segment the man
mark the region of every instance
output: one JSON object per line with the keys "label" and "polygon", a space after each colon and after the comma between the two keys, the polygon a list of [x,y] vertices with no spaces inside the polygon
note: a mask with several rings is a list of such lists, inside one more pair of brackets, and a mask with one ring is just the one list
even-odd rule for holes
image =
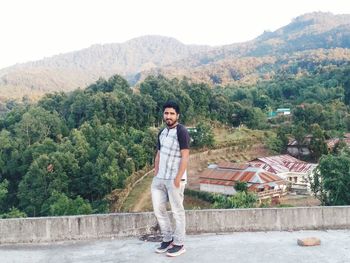
{"label": "man", "polygon": [[[189,147],[190,139],[189,134],[186,128],[178,122],[180,114],[179,106],[174,101],[168,101],[163,106],[163,118],[167,126],[158,134],[157,153],[155,159],[155,176],[153,179],[151,190],[152,194],[152,200],[154,212],[159,224],[163,237],[163,241],[156,250],[157,253],[167,253],[167,256],[175,257],[185,252],[184,244],[185,232],[185,213],[183,205],[184,191],[187,178],[187,168],[189,157]],[[166,209],[166,205],[169,200],[174,219],[176,223],[175,229],[173,232]]]}

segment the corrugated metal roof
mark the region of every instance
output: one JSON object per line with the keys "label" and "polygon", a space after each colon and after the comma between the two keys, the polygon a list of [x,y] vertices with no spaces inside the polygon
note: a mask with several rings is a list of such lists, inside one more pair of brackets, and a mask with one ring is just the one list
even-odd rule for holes
{"label": "corrugated metal roof", "polygon": [[256,160],[259,160],[268,164],[273,164],[277,163],[278,164],[283,165],[286,163],[294,162],[298,162],[305,163],[305,162],[298,159],[287,154],[283,154],[285,155],[279,155],[264,157],[257,158]]}
{"label": "corrugated metal roof", "polygon": [[[334,139],[330,139],[326,140],[327,147],[331,149],[335,148],[333,147],[341,140],[338,138],[332,138]],[[350,145],[350,138],[344,136],[343,141],[344,142],[348,145]],[[349,134],[345,135],[348,136],[348,135]]]}
{"label": "corrugated metal roof", "polygon": [[289,171],[287,167],[277,164],[268,164],[261,161],[254,161],[249,163],[255,167],[259,167],[267,171],[275,174],[287,172]]}
{"label": "corrugated metal roof", "polygon": [[218,165],[219,168],[227,169],[231,169],[244,170],[248,168],[249,166],[249,164],[247,163],[240,163],[224,162],[219,162]]}
{"label": "corrugated metal roof", "polygon": [[305,173],[310,172],[314,169],[316,165],[315,164],[307,163],[291,156],[286,154],[287,155],[280,155],[265,157],[261,157],[256,159],[249,163],[252,165],[256,167],[260,167],[269,172],[277,174],[279,173],[294,172]]}
{"label": "corrugated metal roof", "polygon": [[310,172],[317,166],[316,164],[306,163],[287,163],[286,166],[289,170],[291,172],[306,173]]}
{"label": "corrugated metal roof", "polygon": [[[200,181],[203,182],[211,181],[211,185],[212,184],[217,184],[212,182],[223,182],[227,181],[234,182],[240,181],[243,182],[257,184],[255,183],[261,184],[278,181],[283,181],[283,179],[273,174],[268,172],[261,169],[256,169],[256,171],[239,171],[231,169],[206,169],[201,173],[200,177]],[[220,184],[221,185],[225,185],[224,183]],[[233,185],[232,183],[228,185]]]}

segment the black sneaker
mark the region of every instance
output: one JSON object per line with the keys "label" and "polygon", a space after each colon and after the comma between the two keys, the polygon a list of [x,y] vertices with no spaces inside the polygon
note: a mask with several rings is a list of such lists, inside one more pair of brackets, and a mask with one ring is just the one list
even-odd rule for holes
{"label": "black sneaker", "polygon": [[166,242],[161,242],[160,247],[156,248],[155,251],[157,253],[162,253],[167,252],[168,249],[172,248],[173,245],[172,244],[173,240]]}
{"label": "black sneaker", "polygon": [[177,245],[173,245],[172,248],[171,248],[167,250],[167,254],[166,255],[170,257],[174,257],[178,256],[182,254],[186,251],[183,245],[181,246]]}

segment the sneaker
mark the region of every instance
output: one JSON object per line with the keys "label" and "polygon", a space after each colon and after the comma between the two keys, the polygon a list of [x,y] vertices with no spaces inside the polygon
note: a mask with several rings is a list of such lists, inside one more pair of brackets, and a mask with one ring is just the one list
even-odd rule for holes
{"label": "sneaker", "polygon": [[182,254],[186,251],[183,245],[181,246],[177,245],[173,245],[172,248],[171,248],[167,250],[167,254],[166,255],[170,257],[174,257],[178,256]]}
{"label": "sneaker", "polygon": [[172,248],[173,245],[172,244],[173,240],[166,242],[161,242],[160,247],[157,247],[155,250],[156,253],[162,253],[167,252],[168,249]]}

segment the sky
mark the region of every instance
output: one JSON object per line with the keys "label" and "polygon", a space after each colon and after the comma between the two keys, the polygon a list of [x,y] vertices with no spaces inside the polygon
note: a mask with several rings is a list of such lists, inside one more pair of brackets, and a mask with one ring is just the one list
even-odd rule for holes
{"label": "sky", "polygon": [[350,0],[344,0],[29,0],[0,0],[0,69],[18,63],[37,60],[59,54],[83,49],[95,44],[122,43],[133,38],[148,35],[159,35],[173,37],[185,44],[223,45],[251,40],[267,30],[273,31],[291,22],[293,18],[303,14],[316,11],[329,12],[336,14],[350,14]]}

